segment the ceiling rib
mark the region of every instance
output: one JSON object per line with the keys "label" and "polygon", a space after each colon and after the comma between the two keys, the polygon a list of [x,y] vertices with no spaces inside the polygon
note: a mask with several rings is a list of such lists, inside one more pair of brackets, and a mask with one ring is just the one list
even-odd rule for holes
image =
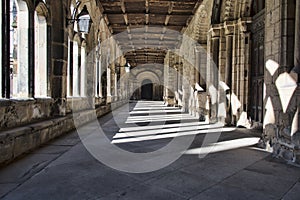
{"label": "ceiling rib", "polygon": [[162,64],[167,50],[174,49],[180,42],[181,37],[180,33],[189,23],[192,18],[195,11],[202,1],[202,0],[131,0],[100,0],[100,8],[103,12],[103,16],[106,23],[113,34],[122,50],[125,54],[125,58],[134,66],[147,63],[158,63]]}

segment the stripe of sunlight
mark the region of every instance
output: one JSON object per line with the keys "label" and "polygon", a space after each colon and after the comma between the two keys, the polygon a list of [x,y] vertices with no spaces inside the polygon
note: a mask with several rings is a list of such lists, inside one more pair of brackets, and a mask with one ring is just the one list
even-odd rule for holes
{"label": "stripe of sunlight", "polygon": [[143,111],[131,111],[130,114],[146,114],[151,113],[149,114],[154,113],[152,114],[161,113],[177,113],[182,111],[178,110],[148,110],[147,112]]}
{"label": "stripe of sunlight", "polygon": [[236,149],[244,147],[247,147],[252,146],[258,144],[258,143],[260,139],[259,137],[251,137],[247,138],[244,138],[231,140],[227,141],[219,142],[211,144],[208,146],[192,149],[190,149],[184,152],[185,154],[192,155],[202,155],[202,154],[206,155],[210,153],[214,153],[219,152]]}
{"label": "stripe of sunlight", "polygon": [[[179,122],[181,123],[169,124],[157,125],[139,126],[130,127],[122,128],[118,131],[120,132],[124,132],[137,131],[149,130],[161,128],[171,128],[178,127],[193,126],[202,125],[206,125],[209,123],[207,122]],[[216,125],[219,126],[221,127],[221,125]],[[161,127],[162,126],[164,127]]]}
{"label": "stripe of sunlight", "polygon": [[[153,109],[161,108],[165,108],[172,109],[172,107],[167,107],[167,106],[162,103],[164,102],[160,102],[160,104],[154,104],[154,102],[152,102],[147,104],[143,103],[137,103],[135,106],[135,108],[139,108],[140,109],[145,108],[143,109],[148,109],[155,108]],[[178,107],[173,107],[173,109],[178,109]]]}
{"label": "stripe of sunlight", "polygon": [[176,107],[159,107],[153,108],[145,107],[135,108],[137,107],[133,108],[133,111],[141,111],[156,110],[169,110],[167,111],[172,110],[176,110],[180,111],[182,110]]}
{"label": "stripe of sunlight", "polygon": [[188,114],[182,114],[168,115],[164,114],[166,115],[161,115],[143,116],[132,116],[128,117],[128,118],[125,123],[129,123],[146,122],[156,121],[171,120],[186,120],[188,119],[197,120],[196,118],[191,116]]}
{"label": "stripe of sunlight", "polygon": [[[161,134],[171,133],[180,132],[191,131],[196,130],[194,131],[208,129],[220,128],[224,127],[222,123],[210,125],[211,124],[205,124],[190,126],[181,126],[181,123],[178,123],[177,127],[165,128],[165,126],[163,125],[158,125],[157,124],[156,129],[149,130],[141,129],[137,131],[133,131],[129,132],[130,131],[124,132],[119,131],[113,138],[116,139],[128,137],[133,137],[150,135]],[[147,127],[146,125],[145,128]]]}
{"label": "stripe of sunlight", "polygon": [[[145,104],[141,104],[143,105],[136,105],[135,108],[144,109],[142,108],[147,109],[145,108],[149,109],[154,108],[152,109],[163,108],[169,108],[167,106],[163,105],[157,105],[147,104],[149,105]],[[172,108],[175,109],[176,109],[176,107]]]}
{"label": "stripe of sunlight", "polygon": [[192,131],[188,131],[177,133],[173,133],[158,135],[144,136],[131,138],[117,139],[113,139],[111,143],[115,144],[126,143],[138,142],[154,140],[165,139],[179,137],[191,135],[205,134],[210,133],[211,133],[230,132],[236,129],[234,128],[218,128],[214,129],[202,130]]}

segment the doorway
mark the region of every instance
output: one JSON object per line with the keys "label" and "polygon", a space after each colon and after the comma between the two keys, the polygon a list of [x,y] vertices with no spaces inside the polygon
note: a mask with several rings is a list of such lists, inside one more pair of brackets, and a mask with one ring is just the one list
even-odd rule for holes
{"label": "doorway", "polygon": [[151,80],[147,79],[142,82],[141,93],[141,99],[146,100],[153,100],[153,84]]}
{"label": "doorway", "polygon": [[[252,28],[252,46],[251,61],[252,59],[251,68],[251,89],[250,93],[251,111],[251,119],[257,122],[263,123],[264,107],[263,101],[264,73],[265,62],[264,53],[264,30],[265,32],[264,26],[256,26]],[[253,18],[253,24],[264,24],[265,18],[265,14],[263,1],[256,0],[253,5],[253,13],[255,14]]]}

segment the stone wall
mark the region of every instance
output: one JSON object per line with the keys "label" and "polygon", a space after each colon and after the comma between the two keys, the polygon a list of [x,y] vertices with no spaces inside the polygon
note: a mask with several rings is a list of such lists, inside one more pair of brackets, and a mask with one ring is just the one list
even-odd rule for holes
{"label": "stone wall", "polygon": [[45,120],[40,122],[29,124],[18,128],[14,128],[0,133],[0,166],[6,164],[11,161],[25,153],[36,148],[45,143],[70,131],[75,130],[75,125],[74,126],[73,118],[76,117],[76,121],[82,124],[76,124],[76,126],[81,125],[87,124],[89,122],[94,120],[93,118],[95,113],[99,117],[109,113],[111,109],[115,109],[127,102],[128,101],[122,101],[109,105],[101,106],[96,109],[82,111],[73,115],[74,114],[69,114],[63,117]]}
{"label": "stone wall", "polygon": [[[119,77],[123,77],[125,73],[124,66],[126,61],[111,33],[98,1],[83,1],[79,6],[79,11],[86,5],[93,22],[92,26],[88,34],[77,33],[72,24],[66,24],[66,18],[71,19],[72,17],[71,2],[75,8],[75,1],[70,1],[59,0],[55,1],[46,1],[45,8],[50,14],[47,19],[48,31],[47,37],[48,50],[47,54],[48,58],[48,83],[49,97],[39,99],[34,97],[33,88],[29,88],[32,98],[24,99],[0,99],[0,163],[8,162],[22,154],[37,147],[42,144],[62,134],[74,129],[72,114],[73,111],[80,111],[80,115],[82,124],[86,123],[92,119],[91,110],[96,109],[97,116],[101,116],[107,113],[111,110],[111,106],[115,107],[125,103],[129,95],[129,91],[125,88],[128,82],[126,78],[119,81]],[[80,87],[83,92],[79,97],[68,94],[68,68],[70,63],[68,59],[68,54],[70,54],[69,41],[73,42],[76,40],[80,46],[85,48],[85,56],[79,53],[78,60],[86,58],[86,62],[80,67],[85,68],[85,73],[82,74]],[[97,58],[100,68],[100,79],[96,80],[97,65]],[[99,81],[100,91],[96,91],[96,82]],[[29,62],[28,68],[34,68],[34,62]],[[105,89],[102,90],[102,85],[105,81]],[[30,3],[30,12],[34,6]],[[101,76],[105,71],[106,77]]]}
{"label": "stone wall", "polygon": [[13,127],[19,126],[37,121],[43,119],[49,118],[51,115],[51,107],[53,103],[53,100],[49,98],[50,99],[40,99],[18,100],[0,100],[0,130],[4,130]]}
{"label": "stone wall", "polygon": [[295,25],[299,25],[300,21],[295,18],[296,10],[296,1],[287,0],[279,1],[273,0],[275,1],[266,1],[266,14],[265,37],[265,56],[267,62],[265,68],[265,78],[264,76],[266,90],[265,97],[266,114],[264,123],[265,127],[264,134],[264,139],[269,148],[273,149],[274,154],[291,162],[295,162],[300,163],[299,148],[300,141],[299,132],[299,110],[300,102],[298,76],[293,69],[296,65],[293,59],[300,53],[295,51],[295,46],[300,44],[295,43],[295,38],[300,36],[295,36]]}
{"label": "stone wall", "polygon": [[[207,59],[205,76],[206,92],[195,95],[193,90],[199,82],[197,75],[192,68],[202,61],[198,57],[196,64],[188,62],[189,57],[196,53],[192,51],[194,47],[185,41],[181,44],[180,51],[183,55],[176,55],[181,58],[183,79],[179,87],[182,93],[181,97],[175,95],[178,101],[182,102],[183,110],[192,114],[197,113],[209,116],[210,122],[221,121],[227,124],[237,124],[240,116],[245,112],[248,118],[255,114],[257,116],[253,120],[252,127],[263,125],[264,129],[263,139],[273,150],[274,154],[293,162],[300,162],[300,153],[299,108],[300,102],[299,98],[300,46],[299,42],[300,32],[300,2],[293,0],[267,0],[264,8],[251,18],[251,1],[224,1],[221,7],[214,7],[221,10],[219,19],[216,11],[210,16],[213,18],[209,28],[205,28],[205,17],[210,18],[208,2],[203,1],[184,33],[197,41],[202,45],[201,38],[198,34],[207,35],[206,47],[207,53]],[[169,89],[175,83],[170,76],[170,69],[174,68],[172,61],[174,58],[168,55],[165,61],[165,81]],[[256,58],[253,54],[256,47],[258,51],[259,60],[255,62]],[[254,40],[264,46],[254,46]],[[169,91],[165,89],[165,96],[168,97]],[[261,73],[254,70],[264,69]],[[253,106],[255,106],[255,113],[253,114]],[[205,108],[200,105],[207,105]]]}

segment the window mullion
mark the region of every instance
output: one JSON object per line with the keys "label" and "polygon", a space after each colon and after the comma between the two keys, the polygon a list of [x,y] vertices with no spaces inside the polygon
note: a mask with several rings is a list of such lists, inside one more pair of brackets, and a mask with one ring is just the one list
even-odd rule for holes
{"label": "window mullion", "polygon": [[29,54],[28,63],[29,64],[28,71],[29,69],[28,78],[28,85],[29,97],[34,97],[35,81],[34,82],[35,74],[35,38],[34,19],[34,11],[30,10],[29,13],[29,26],[28,35],[29,33],[28,41],[29,49],[28,56]]}

